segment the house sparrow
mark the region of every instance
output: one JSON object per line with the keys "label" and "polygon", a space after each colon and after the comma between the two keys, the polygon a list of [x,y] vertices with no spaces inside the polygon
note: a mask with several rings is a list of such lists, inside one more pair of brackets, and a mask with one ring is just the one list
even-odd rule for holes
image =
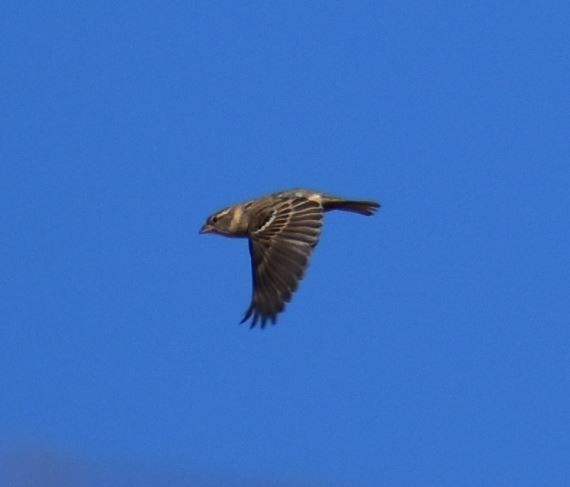
{"label": "house sparrow", "polygon": [[252,329],[259,320],[262,328],[270,321],[275,324],[278,313],[282,312],[294,293],[308,265],[309,257],[319,238],[324,212],[332,210],[342,210],[370,216],[380,207],[379,203],[372,201],[349,200],[319,192],[302,189],[294,189],[274,193],[260,198],[240,203],[212,214],[201,229],[199,233],[214,233],[228,237],[248,238],[252,267],[253,293],[251,303],[244,316],[241,323],[251,318]]}

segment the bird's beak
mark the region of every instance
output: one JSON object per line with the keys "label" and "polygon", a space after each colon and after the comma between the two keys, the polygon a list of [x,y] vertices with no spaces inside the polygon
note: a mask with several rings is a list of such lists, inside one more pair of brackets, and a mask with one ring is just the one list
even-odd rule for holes
{"label": "bird's beak", "polygon": [[212,225],[206,224],[200,229],[199,234],[212,233],[215,229]]}

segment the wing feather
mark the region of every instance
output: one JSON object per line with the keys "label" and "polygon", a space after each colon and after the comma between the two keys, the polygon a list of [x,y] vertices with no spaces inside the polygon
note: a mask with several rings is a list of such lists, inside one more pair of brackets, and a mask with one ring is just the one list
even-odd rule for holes
{"label": "wing feather", "polygon": [[282,312],[296,290],[308,265],[310,256],[318,241],[322,225],[323,211],[321,203],[300,197],[293,199],[284,198],[277,201],[264,218],[260,218],[261,224],[250,232],[249,244],[252,266],[253,293],[251,303],[244,316],[242,323],[251,318],[251,328],[259,322],[263,328],[269,320],[275,324],[278,313]]}

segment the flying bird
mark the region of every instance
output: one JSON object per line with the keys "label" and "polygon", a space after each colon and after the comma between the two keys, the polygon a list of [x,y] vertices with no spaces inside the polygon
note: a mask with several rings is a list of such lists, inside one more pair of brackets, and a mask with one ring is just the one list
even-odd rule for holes
{"label": "flying bird", "polygon": [[375,201],[357,200],[349,200],[323,193],[304,189],[293,189],[270,194],[260,198],[246,201],[224,209],[209,216],[199,233],[213,233],[228,237],[248,238],[251,258],[253,287],[251,303],[245,313],[241,323],[251,319],[251,329],[259,321],[262,329],[268,321],[275,325],[278,314],[284,310],[285,304],[290,301],[308,265],[310,256],[319,239],[324,211],[341,210],[371,216],[381,205]]}

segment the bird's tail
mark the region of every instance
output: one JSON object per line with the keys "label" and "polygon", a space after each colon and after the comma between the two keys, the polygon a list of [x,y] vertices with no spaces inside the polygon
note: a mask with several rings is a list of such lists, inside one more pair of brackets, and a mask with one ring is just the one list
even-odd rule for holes
{"label": "bird's tail", "polygon": [[373,201],[351,200],[337,200],[335,201],[330,201],[326,202],[325,206],[325,210],[340,210],[352,212],[368,216],[372,215],[382,206],[378,203]]}

